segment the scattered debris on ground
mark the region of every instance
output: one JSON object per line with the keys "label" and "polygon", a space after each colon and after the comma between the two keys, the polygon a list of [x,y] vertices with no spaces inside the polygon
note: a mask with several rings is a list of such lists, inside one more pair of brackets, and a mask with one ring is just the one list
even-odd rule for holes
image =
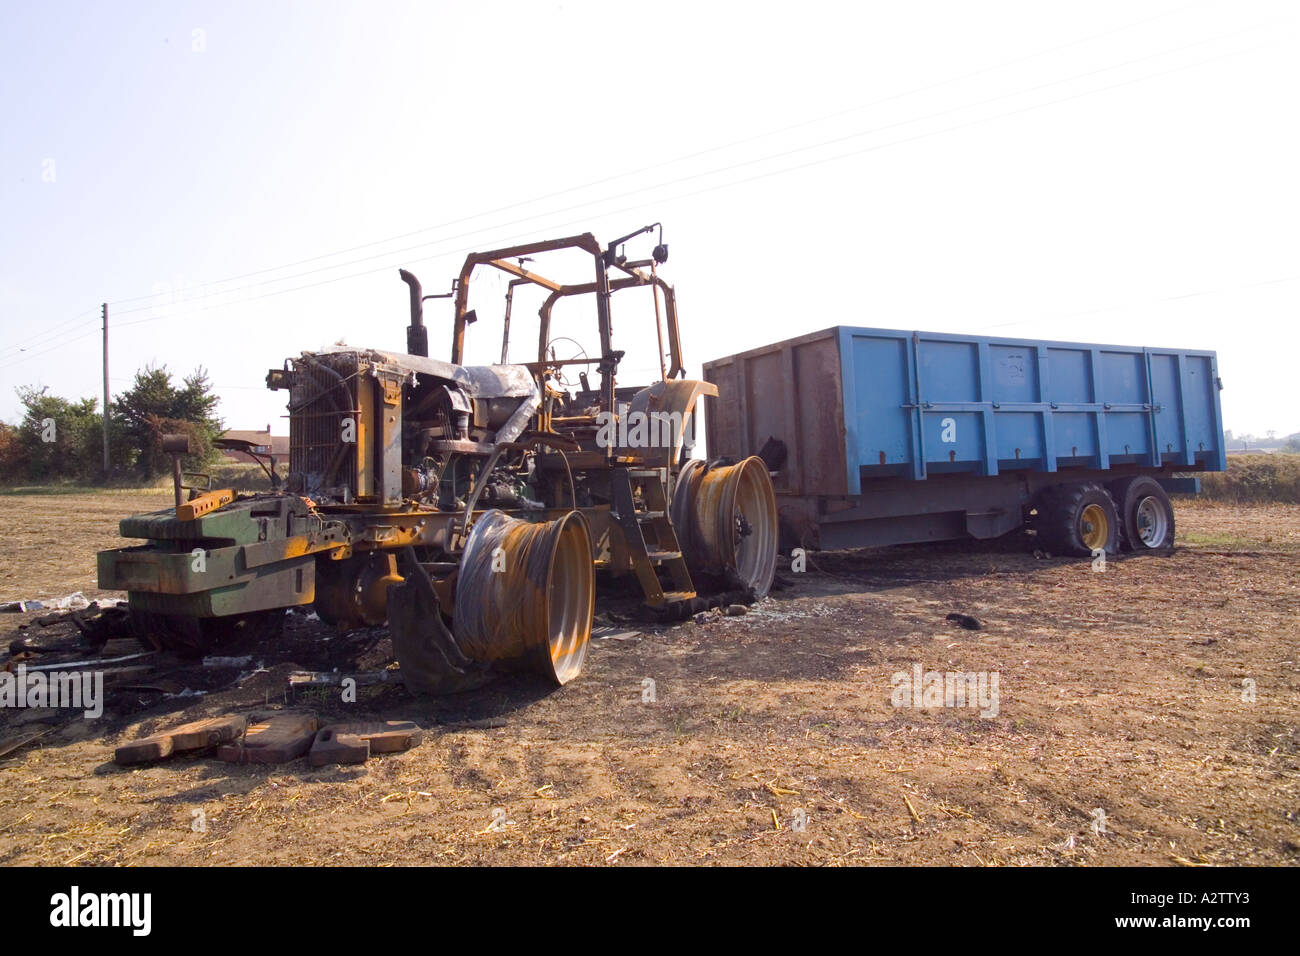
{"label": "scattered debris on ground", "polygon": [[319,719],[312,714],[298,713],[284,713],[254,721],[237,740],[220,748],[216,758],[229,763],[252,763],[257,764],[284,763],[297,759],[308,752],[319,728]]}
{"label": "scattered debris on ground", "polygon": [[205,750],[236,739],[244,733],[248,720],[243,716],[229,715],[187,723],[119,746],[115,749],[114,760],[122,766],[157,761],[171,756],[175,753]]}
{"label": "scattered debris on ground", "polygon": [[75,611],[89,608],[91,604],[80,591],[58,598],[49,598],[41,600],[29,600],[11,601],[0,603],[0,612],[17,613],[24,613],[42,610],[52,610]]}
{"label": "scattered debris on ground", "polygon": [[[1300,738],[1295,705],[1300,684],[1294,637],[1300,606],[1300,508],[1178,503],[1182,546],[1171,556],[1115,561],[1096,574],[1087,561],[1035,558],[1021,541],[816,555],[816,566],[737,618],[715,608],[678,625],[601,619],[584,675],[557,692],[521,674],[445,699],[416,700],[391,676],[393,652],[385,629],[335,633],[309,614],[292,614],[275,647],[229,647],[199,662],[162,654],[104,665],[149,670],[105,688],[104,716],[94,721],[53,708],[0,709],[0,865],[557,863],[938,864],[1294,864],[1300,861]],[[72,495],[34,508],[19,498],[0,498],[0,513],[19,545],[0,556],[1,597],[68,592],[93,573],[67,558],[110,545],[123,503]],[[249,725],[305,713],[319,721],[302,756],[280,764],[224,763],[202,749],[124,768],[111,761],[116,747],[196,721],[239,715]],[[1001,712],[986,720],[970,709],[894,707],[890,677],[919,665],[940,672],[1000,672]],[[142,653],[134,638],[115,637],[93,653],[72,621],[35,626],[44,610],[0,616],[0,650],[15,641],[34,650],[27,667],[102,662]],[[331,725],[399,721],[421,727],[422,745],[357,764],[312,765],[309,746]],[[71,529],[62,558],[48,554],[47,512]],[[982,623],[970,632],[945,619],[956,608]],[[85,590],[91,601],[119,597]]]}

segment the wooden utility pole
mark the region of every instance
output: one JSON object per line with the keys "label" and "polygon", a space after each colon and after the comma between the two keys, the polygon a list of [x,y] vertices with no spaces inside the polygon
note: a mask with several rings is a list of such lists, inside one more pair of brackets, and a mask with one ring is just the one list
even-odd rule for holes
{"label": "wooden utility pole", "polygon": [[104,476],[106,480],[110,477],[109,418],[109,370],[108,347],[108,316],[107,303],[102,303],[103,331],[103,396],[102,419],[103,451],[103,466]]}

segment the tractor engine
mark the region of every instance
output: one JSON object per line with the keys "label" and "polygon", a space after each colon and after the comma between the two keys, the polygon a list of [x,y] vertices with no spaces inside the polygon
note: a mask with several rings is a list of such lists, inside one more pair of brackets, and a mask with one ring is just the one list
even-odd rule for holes
{"label": "tractor engine", "polygon": [[362,505],[400,507],[405,498],[453,509],[460,475],[447,472],[454,456],[489,455],[495,445],[514,441],[522,434],[541,403],[533,376],[522,366],[463,367],[421,356],[339,347],[328,351],[304,353],[267,374],[268,388],[289,390],[290,469],[285,490],[310,498],[319,505]]}

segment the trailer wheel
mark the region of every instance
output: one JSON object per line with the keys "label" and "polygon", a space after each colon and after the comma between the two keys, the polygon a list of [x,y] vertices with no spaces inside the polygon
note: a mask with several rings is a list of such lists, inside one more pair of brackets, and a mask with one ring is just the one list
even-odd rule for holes
{"label": "trailer wheel", "polygon": [[1120,521],[1116,506],[1107,490],[1097,483],[1066,484],[1043,492],[1037,505],[1038,517],[1034,525],[1048,552],[1089,557],[1100,550],[1111,553],[1118,551]]}
{"label": "trailer wheel", "polygon": [[1172,502],[1160,483],[1149,476],[1143,475],[1112,483],[1110,490],[1119,511],[1122,533],[1122,544],[1125,550],[1139,552],[1172,550],[1175,534],[1175,522]]}

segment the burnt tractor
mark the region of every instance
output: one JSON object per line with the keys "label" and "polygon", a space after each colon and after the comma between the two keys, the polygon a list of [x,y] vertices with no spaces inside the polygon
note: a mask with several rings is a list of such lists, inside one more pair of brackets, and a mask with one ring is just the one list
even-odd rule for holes
{"label": "burnt tractor", "polygon": [[[238,638],[274,640],[291,607],[310,605],[323,621],[343,629],[388,625],[403,679],[412,691],[435,693],[475,686],[501,667],[528,665],[560,685],[579,674],[588,649],[597,587],[636,592],[647,613],[680,617],[712,602],[761,599],[772,584],[777,552],[777,512],[769,469],[760,457],[705,462],[692,456],[700,398],[718,394],[712,383],[684,378],[674,289],[657,274],[668,255],[661,236],[649,259],[629,261],[625,244],[655,230],[651,225],[602,247],[590,233],[469,255],[448,294],[426,296],[412,273],[399,272],[410,291],[406,352],[342,346],[302,354],[267,373],[267,387],[287,391],[291,457],[286,477],[270,465],[272,493],[194,488],[184,501],[178,473],[175,508],[122,519],[120,535],[145,543],[98,553],[99,587],[126,591],[133,628],[146,645],[195,657]],[[653,295],[660,377],[645,387],[620,384],[610,305],[638,288]],[[507,274],[501,364],[464,365],[466,333],[478,316],[469,307],[470,282],[479,269]],[[557,360],[564,343],[550,334],[552,309],[572,296],[594,303],[598,348]],[[520,285],[543,289],[536,361],[507,365],[512,301]],[[429,357],[423,306],[428,299],[451,299],[454,307],[449,361]],[[556,253],[590,256],[592,282],[555,282],[524,265]]]}

